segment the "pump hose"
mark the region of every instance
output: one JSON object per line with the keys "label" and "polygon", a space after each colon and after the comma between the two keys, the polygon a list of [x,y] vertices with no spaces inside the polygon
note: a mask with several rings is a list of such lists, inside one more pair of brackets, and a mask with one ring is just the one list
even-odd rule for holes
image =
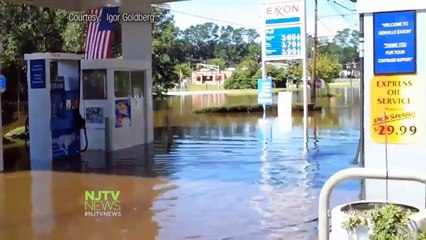
{"label": "pump hose", "polygon": [[79,112],[76,112],[77,116],[76,117],[77,124],[79,129],[83,129],[84,135],[84,139],[86,142],[86,143],[83,150],[80,150],[80,152],[84,152],[86,151],[89,144],[87,140],[86,122],[86,121],[81,115]]}
{"label": "pump hose", "polygon": [[89,144],[88,143],[87,139],[86,124],[84,124],[83,127],[84,137],[84,141],[85,139],[86,143],[83,150],[80,150],[80,152],[84,152],[86,151]]}

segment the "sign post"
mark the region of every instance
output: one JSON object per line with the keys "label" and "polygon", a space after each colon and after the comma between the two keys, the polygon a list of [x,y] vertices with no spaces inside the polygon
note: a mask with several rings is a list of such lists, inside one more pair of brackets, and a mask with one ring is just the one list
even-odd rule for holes
{"label": "sign post", "polygon": [[265,79],[267,74],[266,67],[266,61],[280,61],[301,59],[303,67],[303,86],[304,124],[304,135],[305,147],[307,143],[307,120],[308,116],[307,71],[306,30],[306,0],[264,0],[263,5],[263,14],[264,18],[263,27],[264,30],[262,38],[262,78]]}
{"label": "sign post", "polygon": [[272,105],[272,80],[271,78],[268,78],[264,79],[258,79],[258,104],[261,104],[263,107],[264,113],[263,117],[265,118],[266,112],[266,106],[268,106]]}

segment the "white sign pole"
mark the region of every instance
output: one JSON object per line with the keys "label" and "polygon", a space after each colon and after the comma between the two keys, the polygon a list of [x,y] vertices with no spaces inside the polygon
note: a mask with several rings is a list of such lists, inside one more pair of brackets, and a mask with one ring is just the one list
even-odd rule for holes
{"label": "white sign pole", "polygon": [[307,151],[308,135],[308,97],[307,92],[308,94],[307,83],[307,76],[308,68],[307,63],[308,65],[307,56],[307,51],[306,40],[307,36],[306,27],[306,0],[303,0],[303,7],[304,9],[302,14],[302,18],[303,22],[301,26],[301,43],[302,49],[301,49],[303,60],[302,58],[303,72],[302,76],[303,80],[303,106],[304,110],[303,111],[304,139],[304,145],[305,151]]}
{"label": "white sign pole", "polygon": [[261,24],[262,32],[262,38],[261,36],[262,42],[262,58],[261,62],[262,74],[262,79],[266,79],[267,77],[266,60],[266,27],[265,22],[266,18],[262,13],[262,26]]}

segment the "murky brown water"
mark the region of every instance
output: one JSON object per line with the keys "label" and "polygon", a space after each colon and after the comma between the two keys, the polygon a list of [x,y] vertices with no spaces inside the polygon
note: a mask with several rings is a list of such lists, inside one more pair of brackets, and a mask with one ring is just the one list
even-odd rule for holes
{"label": "murky brown water", "polygon": [[[146,159],[107,159],[103,162],[77,162],[57,163],[52,168],[56,172],[16,171],[29,168],[26,152],[22,147],[12,148],[8,145],[5,155],[9,172],[0,176],[0,239],[212,239],[290,239],[316,239],[315,221],[317,214],[317,199],[320,188],[326,179],[336,171],[348,167],[356,152],[359,132],[358,89],[337,89],[342,98],[322,99],[321,104],[326,107],[322,113],[311,114],[309,122],[309,144],[307,153],[303,151],[303,127],[301,115],[296,113],[290,120],[272,115],[262,120],[261,114],[230,114],[220,116],[192,115],[191,110],[207,106],[256,102],[256,96],[227,96],[222,94],[173,97],[158,103],[155,118],[156,143],[152,145],[155,156],[146,155]],[[120,191],[121,217],[84,217],[84,194],[86,190],[107,190]],[[334,204],[355,199],[358,192],[358,182],[349,182],[339,187],[333,195]],[[170,118],[173,143],[169,148],[165,123],[166,115]],[[300,101],[300,96],[295,96],[295,101]]]}

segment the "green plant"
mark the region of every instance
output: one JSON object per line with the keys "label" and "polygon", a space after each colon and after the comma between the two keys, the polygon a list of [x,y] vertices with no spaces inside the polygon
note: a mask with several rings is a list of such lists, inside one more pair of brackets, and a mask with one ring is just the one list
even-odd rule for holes
{"label": "green plant", "polygon": [[417,240],[426,240],[426,231],[419,233],[418,238],[417,236]]}
{"label": "green plant", "polygon": [[406,229],[406,227],[409,222],[410,210],[391,204],[386,204],[386,205],[369,210],[360,211],[356,210],[350,210],[348,214],[350,215],[349,219],[342,224],[345,229],[353,231],[360,226],[366,226],[370,232],[370,240],[426,240],[426,233],[420,233],[415,239],[410,235]]}

